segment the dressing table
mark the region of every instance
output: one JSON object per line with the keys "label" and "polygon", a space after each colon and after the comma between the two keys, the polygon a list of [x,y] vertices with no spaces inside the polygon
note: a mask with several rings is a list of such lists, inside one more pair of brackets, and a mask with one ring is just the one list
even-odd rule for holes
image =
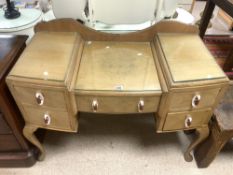
{"label": "dressing table", "polygon": [[26,124],[23,130],[24,135],[28,140],[39,148],[41,152],[39,160],[44,160],[45,150],[34,134],[36,130],[40,128],[71,132],[76,132],[78,128],[78,118],[79,112],[86,112],[108,114],[118,114],[153,113],[156,121],[155,128],[158,133],[195,129],[198,136],[190,145],[184,155],[186,161],[192,161],[191,151],[209,135],[208,122],[214,109],[224,94],[229,82],[227,78],[203,44],[197,33],[197,29],[193,26],[171,21],[162,21],[151,27],[141,31],[125,34],[112,34],[95,31],[71,19],[61,19],[38,24],[35,28],[36,34],[8,76],[7,83],[23,115]]}

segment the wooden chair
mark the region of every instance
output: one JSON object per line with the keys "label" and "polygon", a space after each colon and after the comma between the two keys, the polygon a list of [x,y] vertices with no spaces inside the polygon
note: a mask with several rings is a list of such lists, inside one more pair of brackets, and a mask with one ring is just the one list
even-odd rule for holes
{"label": "wooden chair", "polygon": [[193,11],[196,0],[192,0],[191,8],[190,8],[189,12],[192,13]]}
{"label": "wooden chair", "polygon": [[215,7],[216,6],[220,7],[220,8],[230,16],[233,17],[233,0],[207,0],[207,2],[202,16],[199,31],[200,29],[200,34],[199,34],[201,38],[203,38],[205,33],[210,20]]}
{"label": "wooden chair", "polygon": [[197,164],[200,168],[208,167],[213,160],[214,160],[216,156],[228,141],[232,139],[233,135],[233,82],[232,82],[223,100],[215,111],[214,113],[215,115],[212,120],[210,124],[210,136],[207,138],[208,139],[198,146],[194,153]]}

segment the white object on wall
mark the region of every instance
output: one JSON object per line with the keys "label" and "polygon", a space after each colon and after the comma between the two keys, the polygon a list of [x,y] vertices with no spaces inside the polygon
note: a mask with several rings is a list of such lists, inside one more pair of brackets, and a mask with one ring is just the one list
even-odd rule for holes
{"label": "white object on wall", "polygon": [[178,1],[180,0],[164,0],[163,10],[164,12],[164,16],[167,17],[171,17],[175,12],[178,5]]}
{"label": "white object on wall", "polygon": [[[106,24],[138,24],[143,23],[149,21],[158,21],[165,17],[172,16],[174,13],[177,6],[178,0],[119,0],[52,0],[52,5],[55,18],[69,18],[80,19],[87,22],[91,25],[98,21],[98,22],[102,22]],[[87,5],[88,13],[89,14],[85,15],[84,10]]]}
{"label": "white object on wall", "polygon": [[87,0],[52,0],[52,5],[54,16],[57,18],[67,18],[80,19],[84,21],[86,20],[83,16],[84,10],[87,3]]}
{"label": "white object on wall", "polygon": [[98,30],[101,28],[105,29],[109,28],[120,29],[134,30],[136,28],[143,28],[148,27],[152,24],[156,23],[165,17],[169,17],[173,16],[178,5],[178,0],[117,0],[52,0],[52,7],[55,18],[67,18],[80,19],[84,21],[86,25],[93,28]]}
{"label": "white object on wall", "polygon": [[157,11],[161,10],[156,8],[158,7],[163,7],[158,5],[164,0],[145,0],[132,0],[101,0],[101,4],[99,0],[89,0],[89,1],[90,20],[93,22],[98,21],[108,24],[137,24],[156,19],[155,18],[155,13],[157,9]]}

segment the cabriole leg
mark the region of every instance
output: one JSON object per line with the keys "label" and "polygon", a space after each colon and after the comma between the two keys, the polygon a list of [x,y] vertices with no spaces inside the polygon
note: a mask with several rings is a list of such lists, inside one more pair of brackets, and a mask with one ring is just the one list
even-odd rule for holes
{"label": "cabriole leg", "polygon": [[45,151],[43,147],[39,141],[36,137],[34,133],[38,128],[38,127],[33,126],[26,124],[23,130],[23,133],[26,138],[40,150],[40,154],[38,158],[38,160],[42,161],[43,159],[44,161],[45,155]]}
{"label": "cabriole leg", "polygon": [[193,160],[193,156],[191,155],[191,151],[199,144],[207,138],[209,134],[209,128],[207,127],[203,127],[205,128],[200,128],[196,129],[195,133],[197,134],[197,138],[191,143],[187,149],[184,154],[184,157],[187,162],[191,162]]}

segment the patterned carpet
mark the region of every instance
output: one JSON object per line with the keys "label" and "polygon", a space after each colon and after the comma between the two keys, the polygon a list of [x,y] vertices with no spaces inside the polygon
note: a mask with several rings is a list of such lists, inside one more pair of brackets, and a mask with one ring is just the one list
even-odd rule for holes
{"label": "patterned carpet", "polygon": [[230,35],[206,35],[204,38],[204,42],[207,47],[212,54],[213,55],[220,66],[223,67],[223,66],[225,62],[227,57],[229,56],[230,52],[233,48],[233,35],[229,36]]}

